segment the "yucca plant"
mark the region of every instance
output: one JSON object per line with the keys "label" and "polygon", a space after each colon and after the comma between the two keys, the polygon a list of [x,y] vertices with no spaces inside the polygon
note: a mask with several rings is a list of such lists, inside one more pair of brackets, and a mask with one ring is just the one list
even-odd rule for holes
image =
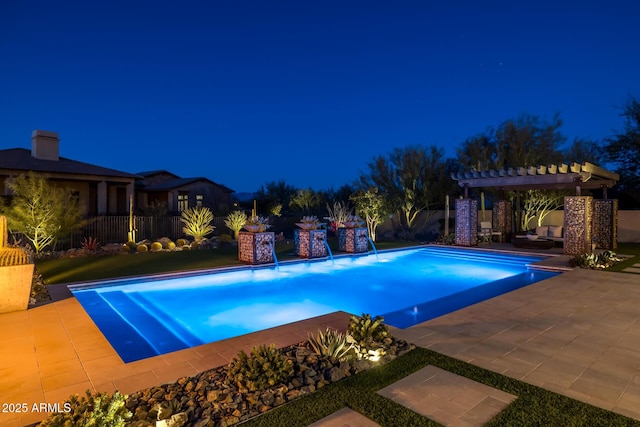
{"label": "yucca plant", "polygon": [[227,215],[224,221],[226,226],[234,232],[234,237],[237,241],[239,232],[246,223],[248,218],[246,214],[242,211],[236,210]]}
{"label": "yucca plant", "polygon": [[327,328],[325,332],[319,331],[316,336],[309,335],[308,342],[313,352],[322,357],[332,357],[341,361],[354,358],[357,352],[357,347],[352,343],[350,341],[348,336],[338,331]]}
{"label": "yucca plant", "polygon": [[333,208],[327,202],[326,206],[329,216],[327,217],[331,222],[335,224],[335,227],[344,227],[343,223],[348,222],[352,215],[353,208],[347,203],[339,201],[333,203]]}
{"label": "yucca plant", "polygon": [[216,228],[210,224],[213,220],[213,214],[209,208],[201,206],[195,206],[195,207],[184,210],[181,215],[181,220],[184,224],[183,231],[186,235],[193,237],[196,242],[199,242],[212,232]]}

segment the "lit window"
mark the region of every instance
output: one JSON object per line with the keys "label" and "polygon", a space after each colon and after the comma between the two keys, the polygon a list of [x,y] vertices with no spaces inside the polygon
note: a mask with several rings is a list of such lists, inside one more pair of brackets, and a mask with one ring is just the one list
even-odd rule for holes
{"label": "lit window", "polygon": [[188,193],[179,193],[178,196],[178,211],[182,212],[189,208],[188,198]]}
{"label": "lit window", "polygon": [[199,194],[198,194],[194,197],[196,197],[196,206],[201,207],[203,206],[203,195]]}

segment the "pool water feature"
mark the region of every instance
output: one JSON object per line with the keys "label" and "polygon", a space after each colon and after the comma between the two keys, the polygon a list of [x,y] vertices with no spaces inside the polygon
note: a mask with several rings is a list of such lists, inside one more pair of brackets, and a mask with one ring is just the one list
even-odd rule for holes
{"label": "pool water feature", "polygon": [[246,268],[217,273],[197,274],[179,277],[139,278],[70,286],[73,293],[124,361],[128,362],[252,332],[337,311],[343,311],[355,314],[367,313],[384,316],[387,324],[404,328],[550,277],[558,273],[531,269],[529,265],[544,258],[440,247],[425,247],[417,249],[379,252],[378,257],[367,255],[335,257],[333,264],[327,260],[281,263],[278,271],[272,267]]}

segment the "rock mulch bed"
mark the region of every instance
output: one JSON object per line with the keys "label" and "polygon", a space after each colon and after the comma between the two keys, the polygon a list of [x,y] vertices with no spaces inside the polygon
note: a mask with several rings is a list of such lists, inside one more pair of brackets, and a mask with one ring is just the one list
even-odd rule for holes
{"label": "rock mulch bed", "polygon": [[386,348],[386,353],[377,363],[366,360],[339,361],[331,358],[321,358],[306,347],[304,342],[282,349],[283,353],[294,363],[294,376],[286,383],[261,391],[240,390],[227,375],[226,366],[201,373],[193,377],[180,378],[177,382],[147,389],[132,394],[127,398],[126,407],[134,414],[127,425],[139,427],[156,426],[159,405],[163,407],[162,419],[181,412],[186,420],[185,426],[201,427],[210,426],[229,426],[247,420],[334,382],[387,362],[412,350],[415,346],[401,340],[389,339]]}

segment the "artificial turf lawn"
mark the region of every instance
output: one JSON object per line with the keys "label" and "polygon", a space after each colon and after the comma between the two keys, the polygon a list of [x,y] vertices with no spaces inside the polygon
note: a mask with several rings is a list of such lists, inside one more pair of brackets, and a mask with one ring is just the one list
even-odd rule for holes
{"label": "artificial turf lawn", "polygon": [[268,412],[247,422],[242,426],[306,426],[327,416],[345,407],[349,407],[371,419],[382,426],[438,426],[439,424],[377,394],[377,391],[405,377],[429,364],[517,396],[516,400],[509,405],[485,426],[640,426],[640,422],[632,419],[537,387],[423,348],[417,348],[409,353],[381,366],[322,388],[297,400]]}

